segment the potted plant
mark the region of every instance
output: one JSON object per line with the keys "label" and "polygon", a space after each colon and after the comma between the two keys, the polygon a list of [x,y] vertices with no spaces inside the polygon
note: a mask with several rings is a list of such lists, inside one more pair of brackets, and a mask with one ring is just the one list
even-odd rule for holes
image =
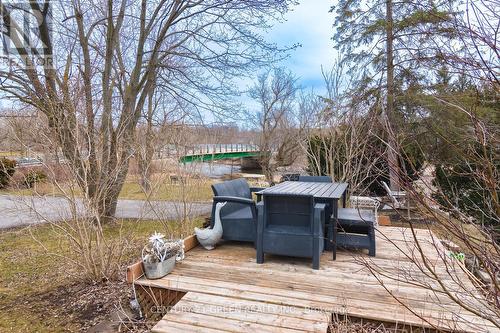
{"label": "potted plant", "polygon": [[148,279],[158,279],[168,274],[175,268],[176,258],[182,249],[181,241],[175,240],[167,240],[163,234],[157,233],[156,232],[149,238],[149,242],[143,249],[142,254],[142,258],[145,274]]}

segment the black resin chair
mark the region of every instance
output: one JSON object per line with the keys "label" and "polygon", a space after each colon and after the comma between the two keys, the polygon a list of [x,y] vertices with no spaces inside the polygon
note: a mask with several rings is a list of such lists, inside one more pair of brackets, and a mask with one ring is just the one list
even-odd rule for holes
{"label": "black resin chair", "polygon": [[273,254],[286,256],[312,258],[314,269],[319,269],[320,257],[324,247],[324,236],[325,204],[319,203],[315,204],[313,196],[301,195],[264,194],[263,199],[258,205],[258,216],[257,239],[256,245],[257,249],[257,263],[263,263],[265,254]]}
{"label": "black resin chair", "polygon": [[254,242],[256,233],[257,221],[257,212],[254,200],[252,198],[252,193],[263,189],[250,187],[245,179],[242,178],[211,185],[214,194],[211,221],[212,227],[215,220],[214,215],[216,202],[228,202],[220,212],[223,230],[223,234],[222,238],[225,240]]}

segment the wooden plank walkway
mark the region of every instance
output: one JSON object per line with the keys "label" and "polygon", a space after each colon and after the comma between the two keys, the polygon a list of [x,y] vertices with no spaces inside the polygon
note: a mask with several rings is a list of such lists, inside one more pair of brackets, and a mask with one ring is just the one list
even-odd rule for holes
{"label": "wooden plank walkway", "polygon": [[[439,291],[439,284],[430,278],[414,263],[419,257],[409,229],[389,227],[379,227],[377,234],[377,257],[368,257],[364,252],[338,251],[336,262],[332,260],[330,253],[324,253],[321,259],[320,270],[312,270],[310,260],[277,256],[266,256],[266,262],[261,265],[255,264],[255,249],[249,244],[223,243],[211,252],[198,247],[188,252],[184,261],[178,264],[172,273],[159,280],[138,279],[135,284],[188,292],[154,328],[152,332],[250,332],[325,332],[332,313],[337,313],[380,321],[427,327],[431,324],[443,330],[477,332],[500,332],[499,330],[481,318],[460,308],[445,294]],[[417,236],[425,245],[423,252],[436,263],[437,272],[446,277],[443,282],[452,287],[456,287],[458,298],[461,288],[455,281],[465,282],[467,288],[473,288],[464,271],[457,270],[452,278],[438,265],[443,256],[433,245],[437,240],[427,230],[418,230]],[[366,267],[366,261],[384,273],[376,276]],[[411,312],[390,295],[389,291],[411,307]],[[481,297],[478,293],[470,302],[480,302]],[[424,283],[435,291],[420,286],[414,282]],[[387,278],[385,274],[398,278]]]}

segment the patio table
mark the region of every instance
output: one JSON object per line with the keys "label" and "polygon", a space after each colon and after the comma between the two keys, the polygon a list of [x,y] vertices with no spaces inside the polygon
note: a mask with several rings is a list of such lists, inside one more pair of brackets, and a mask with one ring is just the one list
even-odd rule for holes
{"label": "patio table", "polygon": [[332,246],[333,260],[336,260],[336,237],[338,217],[338,201],[342,198],[343,207],[346,207],[346,199],[348,191],[348,183],[335,183],[313,182],[286,181],[279,184],[257,192],[255,192],[259,200],[261,196],[268,193],[279,194],[283,194],[312,195],[316,203],[326,203],[330,205],[331,209],[331,217],[327,220],[331,221],[328,226],[328,235],[329,241]]}

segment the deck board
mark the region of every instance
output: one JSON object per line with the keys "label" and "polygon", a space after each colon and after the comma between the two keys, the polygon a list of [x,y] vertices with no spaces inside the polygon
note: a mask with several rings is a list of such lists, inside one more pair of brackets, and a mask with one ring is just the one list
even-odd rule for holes
{"label": "deck board", "polygon": [[[302,308],[288,307],[252,301],[246,301],[242,299],[204,294],[203,293],[189,292],[182,300],[178,302],[168,314],[162,320],[162,324],[158,327],[168,327],[168,322],[174,322],[186,324],[190,323],[195,326],[228,331],[247,332],[245,331],[294,333],[303,332],[325,332],[327,328],[328,315],[317,311],[306,311]],[[164,332],[165,330],[156,327],[153,332]]]}
{"label": "deck board", "polygon": [[[420,255],[408,230],[391,227],[379,227],[377,234],[377,257],[373,258],[360,251],[338,251],[337,260],[333,261],[329,252],[321,256],[320,270],[311,270],[311,260],[268,255],[264,264],[258,265],[255,261],[255,250],[251,245],[238,243],[223,243],[211,252],[198,247],[188,252],[184,261],[176,266],[175,270],[164,278],[156,280],[139,279],[136,283],[144,285],[188,292],[181,300],[154,328],[153,332],[199,331],[208,330],[238,332],[256,331],[261,332],[286,332],[303,331],[324,332],[332,312],[381,321],[404,323],[411,325],[424,326],[434,325],[443,329],[459,328],[471,332],[500,332],[496,328],[476,315],[464,311],[444,293],[439,292],[439,284],[427,278],[424,270],[415,265]],[[425,230],[417,230],[417,238],[425,244],[421,252],[438,263],[440,254],[433,245],[436,240],[432,233]],[[377,278],[366,266],[366,261],[389,273],[402,275],[400,280]],[[433,292],[420,286],[412,284],[404,279],[408,273],[437,290]],[[459,289],[459,284],[437,265],[437,273],[446,277],[443,281],[448,285]],[[214,308],[252,309],[252,311],[234,311],[224,312],[210,311]],[[396,295],[411,307],[412,312],[399,303],[388,291]],[[462,281],[468,280],[464,272],[458,268],[454,274]],[[471,303],[482,301],[481,295],[477,293]],[[423,315],[425,321],[415,314]],[[181,311],[187,308],[195,311]]]}

